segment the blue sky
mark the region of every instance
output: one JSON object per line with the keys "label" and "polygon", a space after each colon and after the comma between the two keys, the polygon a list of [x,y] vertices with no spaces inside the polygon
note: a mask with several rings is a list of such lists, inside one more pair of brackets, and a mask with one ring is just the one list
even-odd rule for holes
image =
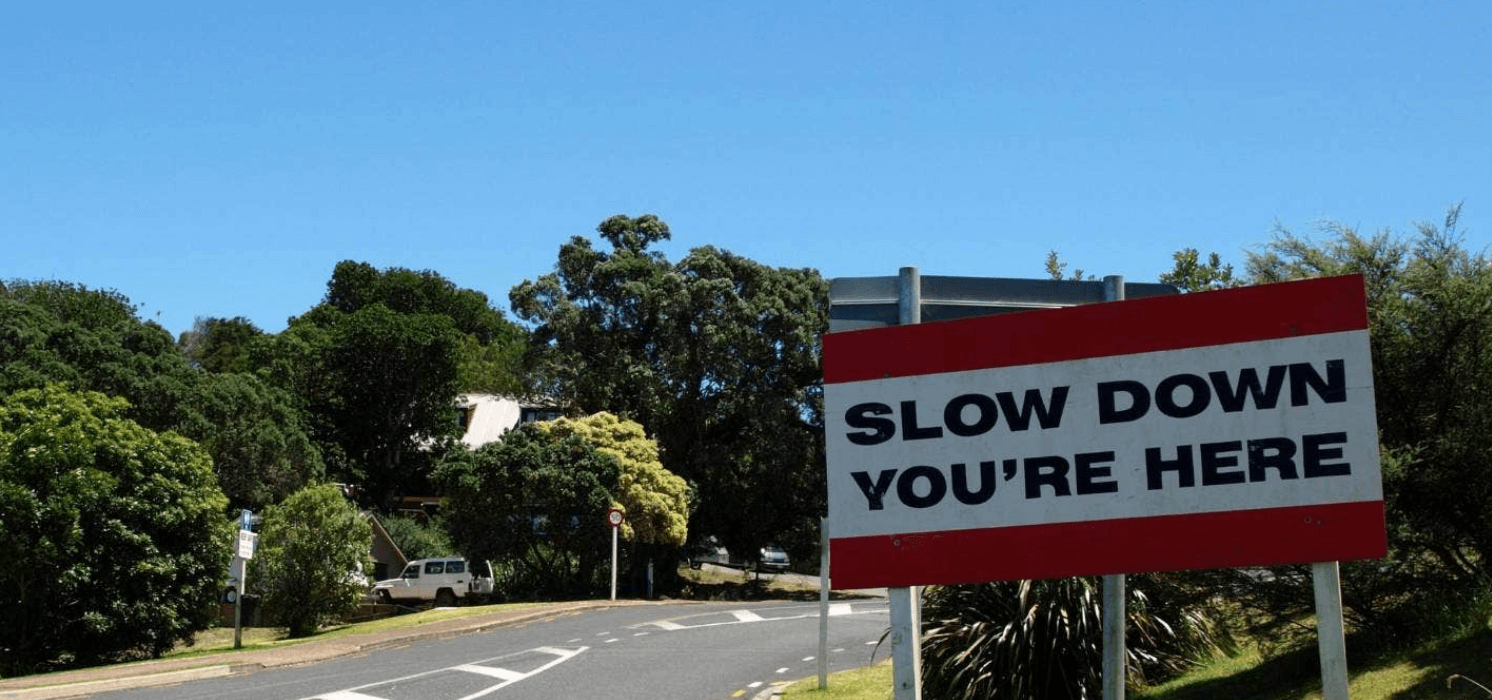
{"label": "blue sky", "polygon": [[10,3],[0,36],[0,279],[59,279],[120,291],[173,333],[188,330],[196,316],[246,316],[271,333],[319,301],[334,264],[343,259],[435,271],[506,306],[510,287],[552,270],[559,246],[613,214],[656,213],[672,226],[669,258],[712,244],[776,267],[814,267],[827,277],[889,275],[910,265],[927,274],[1041,278],[1047,250],[1089,273],[1153,282],[1182,247],[1218,252],[1241,268],[1244,250],[1266,243],[1276,222],[1305,233],[1323,219],[1407,233],[1462,200],[1467,247],[1482,251],[1492,237],[1492,2],[725,2],[159,3]]}

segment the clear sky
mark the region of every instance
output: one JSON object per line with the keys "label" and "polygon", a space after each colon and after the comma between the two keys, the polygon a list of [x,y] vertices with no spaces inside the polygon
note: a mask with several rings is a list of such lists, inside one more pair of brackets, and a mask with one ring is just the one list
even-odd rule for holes
{"label": "clear sky", "polygon": [[827,277],[885,275],[916,265],[926,275],[1041,277],[1047,250],[1089,273],[1153,282],[1182,247],[1218,252],[1241,268],[1244,250],[1266,243],[1276,222],[1304,234],[1323,219],[1407,233],[1462,200],[1467,247],[1486,249],[1492,232],[1492,2],[1327,1],[645,2],[15,2],[0,17],[0,279],[57,279],[120,291],[173,333],[188,330],[196,316],[246,316],[271,333],[318,302],[338,260],[433,270],[506,308],[511,286],[551,271],[560,245],[613,214],[658,214],[673,228],[669,257],[709,244],[779,267],[814,267]]}

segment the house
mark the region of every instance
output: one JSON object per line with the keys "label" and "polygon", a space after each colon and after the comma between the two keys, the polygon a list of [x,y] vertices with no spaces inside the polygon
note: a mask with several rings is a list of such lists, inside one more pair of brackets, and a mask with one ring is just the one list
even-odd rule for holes
{"label": "house", "polygon": [[[457,397],[457,419],[462,431],[461,442],[472,449],[497,441],[509,431],[525,423],[558,419],[563,413],[557,408],[534,401],[522,401],[508,397],[488,394],[470,393]],[[437,513],[444,500],[438,496],[409,495],[394,497],[392,507],[395,512],[422,522]]]}
{"label": "house", "polygon": [[525,402],[506,397],[487,394],[465,394],[458,399],[458,419],[463,430],[461,441],[469,447],[474,448],[499,440],[503,434],[525,423],[546,420],[553,420],[561,416],[560,409],[534,402]]}

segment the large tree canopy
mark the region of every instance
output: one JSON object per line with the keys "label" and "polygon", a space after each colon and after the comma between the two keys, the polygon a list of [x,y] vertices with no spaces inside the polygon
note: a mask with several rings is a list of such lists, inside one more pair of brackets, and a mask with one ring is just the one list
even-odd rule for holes
{"label": "large tree canopy", "polygon": [[454,408],[464,377],[480,377],[484,387],[502,384],[502,376],[516,377],[516,358],[520,352],[522,332],[491,307],[483,293],[460,288],[434,272],[392,268],[380,271],[364,263],[345,261],[336,266],[322,303],[293,321],[260,366],[300,395],[319,421],[318,432],[328,445],[328,461],[345,479],[363,484],[367,502],[386,506],[390,498],[411,489],[424,491],[428,448],[458,431]]}
{"label": "large tree canopy", "polygon": [[577,236],[561,247],[555,272],[516,286],[510,295],[516,315],[532,325],[533,366],[547,378],[549,392],[580,413],[610,411],[639,422],[659,441],[663,466],[690,481],[699,500],[689,529],[692,537],[714,535],[736,551],[753,552],[769,540],[811,531],[824,506],[822,467],[820,336],[827,328],[827,283],[815,270],[772,268],[712,247],[696,248],[675,264],[649,246],[671,238],[667,225],[652,214],[633,218],[618,215],[603,221],[597,229],[612,251],[597,251],[588,239]]}
{"label": "large tree canopy", "polygon": [[626,540],[640,543],[682,546],[686,540],[689,503],[688,485],[683,479],[665,469],[659,460],[656,442],[647,438],[641,425],[606,412],[602,412],[580,419],[561,418],[555,421],[535,424],[539,429],[560,437],[574,435],[616,459],[621,469],[615,495],[626,517],[619,535]]}
{"label": "large tree canopy", "polygon": [[75,394],[55,385],[13,393],[0,404],[0,561],[0,601],[0,673],[7,674],[51,666],[79,665],[137,654],[159,655],[211,624],[212,608],[229,559],[228,522],[221,517],[226,501],[214,480],[209,458],[196,444],[173,433],[156,433],[125,417],[127,403],[92,392]]}
{"label": "large tree canopy", "polygon": [[494,560],[513,573],[500,592],[534,595],[584,595],[592,593],[605,536],[603,515],[614,503],[621,470],[615,458],[600,451],[579,436],[553,435],[528,424],[506,434],[501,442],[490,443],[472,451],[458,450],[447,455],[436,469],[435,478],[448,495],[442,514],[453,544],[470,560]]}
{"label": "large tree canopy", "polygon": [[[1417,234],[1407,238],[1387,229],[1368,235],[1342,223],[1324,223],[1319,241],[1277,226],[1273,240],[1247,257],[1247,282],[1256,284],[1359,272],[1365,279],[1390,552],[1386,559],[1346,564],[1343,574],[1344,600],[1351,621],[1359,630],[1388,643],[1404,643],[1434,619],[1422,601],[1432,596],[1443,609],[1456,609],[1456,601],[1481,593],[1492,578],[1492,516],[1485,505],[1492,500],[1492,414],[1485,410],[1486,397],[1492,390],[1492,260],[1466,250],[1459,230],[1460,205],[1451,208],[1441,223],[1419,223]],[[1267,578],[1217,572],[1266,613],[1261,619],[1286,624],[1300,614],[1310,614],[1311,578],[1299,566]],[[1200,290],[1232,283],[1214,255],[1207,265],[1198,265],[1195,251],[1182,251],[1172,275]]]}

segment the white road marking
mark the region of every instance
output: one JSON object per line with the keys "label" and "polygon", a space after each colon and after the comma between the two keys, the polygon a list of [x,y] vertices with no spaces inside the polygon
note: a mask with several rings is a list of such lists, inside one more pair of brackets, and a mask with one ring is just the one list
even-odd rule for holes
{"label": "white road marking", "polygon": [[605,643],[609,643],[608,644],[617,642],[620,639],[616,638],[612,638],[605,640],[604,644]]}
{"label": "white road marking", "polygon": [[783,667],[778,669],[777,668],[776,674],[781,674],[786,673],[789,669],[789,667]]}
{"label": "white road marking", "polygon": [[749,683],[747,687],[752,688],[754,689],[763,685],[763,682],[758,681],[758,682]]}
{"label": "white road marking", "polygon": [[816,657],[813,656],[803,657],[802,661],[806,662],[813,661]]}
{"label": "white road marking", "polygon": [[829,616],[837,616],[854,614],[851,604],[847,603],[833,603],[828,606],[828,612]]}
{"label": "white road marking", "polygon": [[[536,675],[576,656],[590,648],[582,646],[573,648],[542,647],[472,663],[437,669],[314,696],[307,700],[387,700],[382,697],[364,693],[359,691],[385,686],[391,686],[435,674],[457,671],[484,675],[500,680],[495,684],[458,700],[475,700],[513,683]],[[519,672],[496,666],[489,666],[484,664],[533,653],[549,655],[556,658],[528,672]]]}
{"label": "white road marking", "polygon": [[464,671],[498,678],[502,680],[509,681],[519,680],[525,677],[524,673],[498,667],[483,666],[472,664],[468,664],[454,667],[454,670]]}
{"label": "white road marking", "polygon": [[749,610],[733,610],[729,612],[740,622],[755,622],[762,621],[764,618]]}

